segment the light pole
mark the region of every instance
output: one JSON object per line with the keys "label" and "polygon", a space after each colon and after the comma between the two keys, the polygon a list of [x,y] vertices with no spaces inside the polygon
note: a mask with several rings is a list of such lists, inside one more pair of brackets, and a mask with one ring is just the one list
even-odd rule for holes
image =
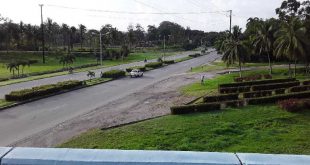
{"label": "light pole", "polygon": [[44,29],[43,18],[43,14],[42,10],[43,4],[39,4],[41,11],[41,24],[42,38],[42,56],[43,64],[45,64],[45,44]]}

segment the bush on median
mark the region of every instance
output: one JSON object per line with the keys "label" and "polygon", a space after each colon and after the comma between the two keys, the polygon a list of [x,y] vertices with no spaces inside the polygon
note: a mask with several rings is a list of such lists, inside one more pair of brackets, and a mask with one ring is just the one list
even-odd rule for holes
{"label": "bush on median", "polygon": [[5,99],[8,101],[25,101],[31,99],[48,95],[63,91],[63,90],[67,90],[82,86],[84,83],[81,81],[73,80],[69,80],[71,81],[60,82],[56,84],[42,85],[43,86],[34,87],[30,89],[25,89],[17,91],[13,91],[9,94],[5,95]]}
{"label": "bush on median", "polygon": [[135,69],[137,69],[143,72],[147,71],[146,70],[146,67],[144,66],[138,66],[134,67],[126,68],[126,72],[128,72],[128,73]]}
{"label": "bush on median", "polygon": [[170,108],[171,112],[171,114],[175,115],[180,114],[186,114],[200,112],[206,112],[214,110],[220,110],[221,108],[221,104],[219,103],[214,103],[210,104],[197,104],[189,105],[179,106],[175,106]]}
{"label": "bush on median", "polygon": [[305,85],[301,86],[291,87],[289,90],[289,92],[301,92],[310,90],[310,85]]}
{"label": "bush on median", "polygon": [[144,66],[147,68],[152,68],[153,69],[158,68],[163,66],[163,63],[161,62],[151,62],[153,63],[149,63]]}
{"label": "bush on median", "polygon": [[176,62],[173,60],[167,60],[163,61],[163,63],[169,65],[170,64],[174,64]]}
{"label": "bush on median", "polygon": [[126,76],[126,72],[121,70],[110,70],[112,71],[108,71],[101,74],[101,78],[111,78],[115,79],[119,78],[124,77]]}
{"label": "bush on median", "polygon": [[250,86],[242,86],[240,87],[232,87],[224,88],[220,88],[219,91],[221,94],[226,94],[237,93],[250,92],[251,88]]}

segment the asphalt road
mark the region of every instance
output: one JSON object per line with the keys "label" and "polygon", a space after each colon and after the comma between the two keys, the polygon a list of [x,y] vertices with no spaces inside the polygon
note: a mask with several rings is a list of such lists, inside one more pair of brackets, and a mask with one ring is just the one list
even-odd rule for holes
{"label": "asphalt road", "polygon": [[0,111],[0,146],[8,146],[11,144],[37,133],[53,127],[61,123],[91,111],[99,107],[103,107],[113,101],[127,96],[155,83],[177,74],[181,74],[187,71],[192,67],[199,66],[213,61],[220,56],[214,52],[213,52],[208,55],[204,56],[165,67],[147,72],[143,78],[124,78],[99,85],[74,91],[40,100],[2,111]]}
{"label": "asphalt road", "polygon": [[[3,86],[0,87],[0,99],[2,98],[3,99],[5,94],[7,94],[11,92],[12,91],[30,88],[41,85],[51,84],[63,81],[72,80],[84,80],[88,79],[87,74],[87,72],[80,72],[78,73],[70,74],[48,78],[47,78],[36,80],[25,82],[14,84]],[[146,64],[142,61],[138,62],[137,62],[119,65],[116,66],[99,69],[93,70],[96,74],[97,77],[100,76],[101,71],[103,72],[111,70],[118,69],[124,70],[129,67],[138,66],[142,66]],[[186,57],[190,54],[197,53],[197,52],[189,51],[188,52],[184,52],[180,54],[173,56],[169,56],[164,59],[168,60],[172,60],[179,59],[185,57]],[[158,59],[154,59],[152,60],[147,61],[149,62],[153,62],[157,60]],[[209,50],[212,51],[213,49]]]}

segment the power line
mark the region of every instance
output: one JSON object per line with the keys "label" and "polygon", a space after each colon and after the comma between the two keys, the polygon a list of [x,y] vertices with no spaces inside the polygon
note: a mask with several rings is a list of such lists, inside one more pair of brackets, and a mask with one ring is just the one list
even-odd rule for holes
{"label": "power line", "polygon": [[[153,15],[191,15],[208,14],[215,14],[227,12],[228,11],[219,11],[201,12],[140,12],[122,11],[106,10],[94,9],[90,9],[80,8],[70,7],[66,6],[58,5],[47,4],[46,6],[59,8],[75,10],[82,10],[92,12],[102,12],[106,13],[123,14],[141,15],[148,15],[146,14]],[[137,1],[136,2],[143,4],[141,3],[142,2]],[[154,9],[156,9],[152,7],[148,5],[148,6]]]}

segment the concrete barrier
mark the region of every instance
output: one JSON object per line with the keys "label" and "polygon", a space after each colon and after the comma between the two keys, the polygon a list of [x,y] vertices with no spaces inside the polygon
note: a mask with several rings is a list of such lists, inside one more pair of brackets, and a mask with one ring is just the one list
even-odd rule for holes
{"label": "concrete barrier", "polygon": [[133,164],[142,165],[166,165],[170,164],[187,165],[238,165],[240,164],[238,160],[233,153],[217,153],[195,152],[164,151],[135,151],[113,150],[92,150],[72,149],[34,148],[15,148],[3,158],[1,165],[70,165],[97,165],[101,164],[108,165],[135,165]]}
{"label": "concrete barrier", "polygon": [[308,155],[288,155],[264,154],[238,153],[235,155],[237,155],[243,164],[244,165],[310,165],[310,156]]}
{"label": "concrete barrier", "polygon": [[171,151],[154,151],[122,150],[75,149],[47,148],[0,148],[0,165],[310,165],[310,155],[279,155],[269,154],[231,153],[203,152],[193,152]]}

